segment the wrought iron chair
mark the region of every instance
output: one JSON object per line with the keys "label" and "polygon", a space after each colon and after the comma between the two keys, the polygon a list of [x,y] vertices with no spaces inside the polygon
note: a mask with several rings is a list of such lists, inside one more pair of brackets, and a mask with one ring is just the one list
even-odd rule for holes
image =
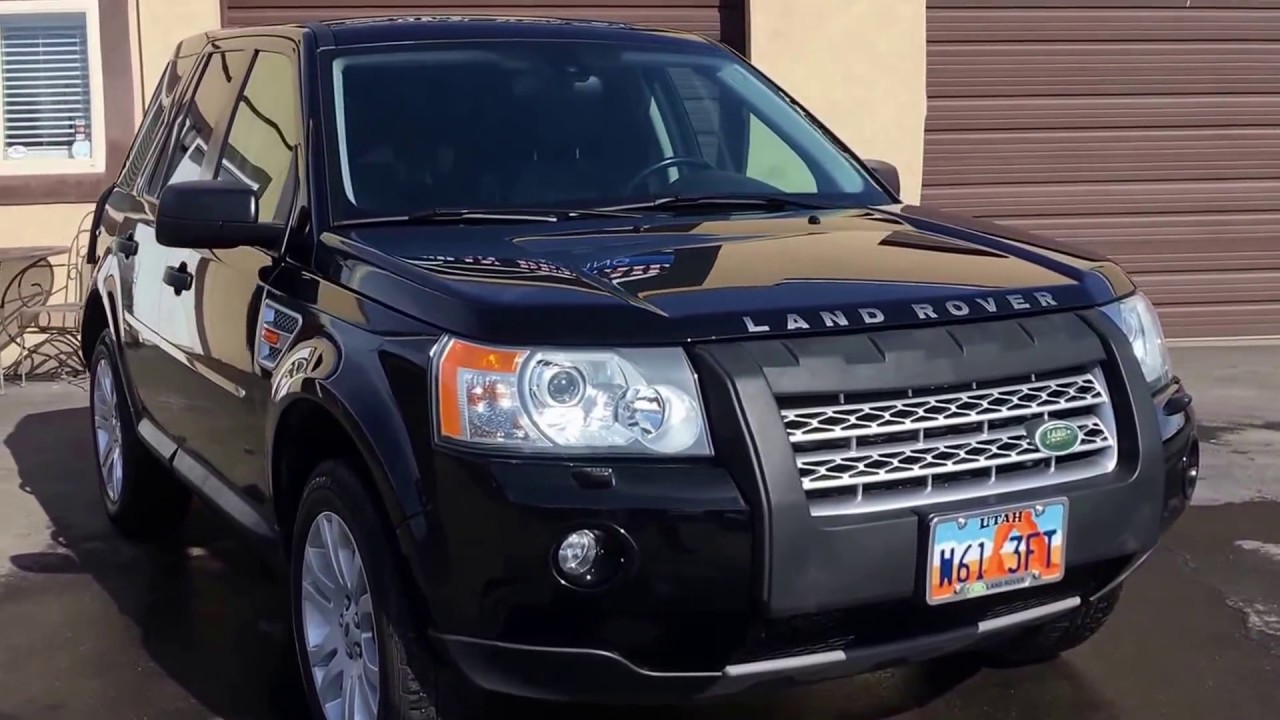
{"label": "wrought iron chair", "polygon": [[[14,340],[19,348],[20,385],[25,386],[28,374],[47,372],[61,376],[68,374],[68,368],[77,376],[86,370],[79,343],[79,331],[82,308],[90,275],[85,265],[85,254],[93,212],[89,212],[81,219],[76,234],[66,255],[65,282],[59,289],[42,294],[41,302],[24,302],[18,312]],[[43,337],[31,345],[27,344],[28,335],[39,334]]]}

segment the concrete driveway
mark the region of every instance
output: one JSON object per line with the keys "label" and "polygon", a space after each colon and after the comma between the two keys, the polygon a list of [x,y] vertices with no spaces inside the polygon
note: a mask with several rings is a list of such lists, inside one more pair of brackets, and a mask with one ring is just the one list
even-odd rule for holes
{"label": "concrete driveway", "polygon": [[[86,392],[69,385],[33,384],[0,397],[0,720],[120,719],[229,720],[301,717],[299,682],[287,638],[283,588],[263,561],[218,518],[200,507],[193,515],[184,547],[162,550],[127,544],[112,533],[100,509],[88,440]],[[668,718],[711,720],[803,717],[807,720],[859,720],[953,718],[1143,720],[1147,718],[1274,719],[1280,703],[1280,431],[1280,373],[1275,369],[1276,347],[1177,349],[1174,362],[1196,396],[1207,444],[1198,502],[1129,584],[1117,615],[1096,640],[1055,663],[1017,671],[979,671],[952,663],[912,667],[814,687],[662,713]],[[553,717],[597,717],[600,710],[567,707]],[[616,716],[651,717],[651,710],[616,712]]]}

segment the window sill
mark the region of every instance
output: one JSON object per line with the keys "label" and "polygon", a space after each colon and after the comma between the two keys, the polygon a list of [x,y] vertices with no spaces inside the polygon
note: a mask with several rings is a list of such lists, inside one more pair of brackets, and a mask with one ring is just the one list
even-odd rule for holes
{"label": "window sill", "polygon": [[106,169],[104,160],[48,160],[32,161],[20,160],[16,161],[8,160],[0,160],[0,179],[13,178],[39,178],[51,176],[76,175],[101,175]]}

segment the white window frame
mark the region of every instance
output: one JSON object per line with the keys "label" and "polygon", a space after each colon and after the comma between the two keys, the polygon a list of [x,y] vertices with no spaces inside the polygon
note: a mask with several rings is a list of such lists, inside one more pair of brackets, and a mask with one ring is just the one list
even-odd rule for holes
{"label": "white window frame", "polygon": [[[104,85],[100,31],[99,0],[2,0],[0,4],[0,23],[4,23],[7,16],[35,14],[52,14],[71,13],[85,15],[89,80],[91,152],[89,158],[31,158],[13,161],[0,156],[0,177],[63,174],[97,174],[106,171],[106,126],[104,104]],[[0,149],[4,146],[3,108],[0,106]],[[3,78],[0,76],[0,102],[3,102]]]}

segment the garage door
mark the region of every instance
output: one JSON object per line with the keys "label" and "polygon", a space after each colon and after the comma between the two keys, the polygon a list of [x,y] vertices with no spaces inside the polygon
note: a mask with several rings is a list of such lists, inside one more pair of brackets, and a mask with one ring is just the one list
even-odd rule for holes
{"label": "garage door", "polygon": [[1265,0],[928,0],[928,114],[925,145],[924,200],[942,207],[1015,224],[1082,244],[1113,257],[1130,271],[1160,307],[1167,332],[1174,337],[1280,336],[1280,2]]}
{"label": "garage door", "polygon": [[480,0],[223,0],[224,25],[234,26],[423,12],[493,14],[578,18],[652,25],[692,31],[720,39],[741,52],[745,48],[746,32],[745,0],[564,0],[508,0],[495,2]]}

